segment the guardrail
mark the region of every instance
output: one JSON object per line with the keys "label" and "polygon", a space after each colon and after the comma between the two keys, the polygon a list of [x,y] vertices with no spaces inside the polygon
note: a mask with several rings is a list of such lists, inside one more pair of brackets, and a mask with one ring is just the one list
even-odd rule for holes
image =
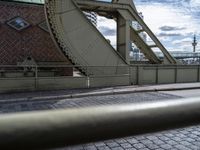
{"label": "guardrail", "polygon": [[64,147],[72,145],[98,141],[114,138],[129,136],[152,132],[198,124],[200,121],[200,98],[195,98],[191,99],[183,99],[169,100],[157,102],[151,102],[137,103],[125,105],[116,105],[96,107],[79,108],[75,109],[34,112],[30,112],[14,114],[0,115],[0,149],[4,150],[9,149],[15,149],[26,150],[47,148]]}
{"label": "guardrail", "polygon": [[[76,71],[79,66],[60,65],[36,66],[0,66],[0,92],[18,91],[29,90],[54,90],[72,88],[89,88],[98,87],[119,86],[134,85],[157,84],[184,83],[200,82],[200,65],[160,65],[140,64],[142,65],[118,66],[109,66],[105,67],[101,66],[85,66],[86,75],[81,74],[77,71]],[[74,71],[74,76],[68,76],[70,71]],[[99,76],[87,73],[93,71]]]}

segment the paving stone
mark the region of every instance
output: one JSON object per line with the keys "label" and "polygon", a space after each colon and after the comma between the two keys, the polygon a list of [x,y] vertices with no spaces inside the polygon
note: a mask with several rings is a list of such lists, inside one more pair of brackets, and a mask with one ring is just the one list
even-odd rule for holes
{"label": "paving stone", "polygon": [[192,150],[200,150],[200,147],[195,145],[191,145],[188,147]]}
{"label": "paving stone", "polygon": [[115,140],[118,144],[122,144],[128,142],[124,139],[117,139]]}
{"label": "paving stone", "polygon": [[140,140],[140,144],[141,143],[145,145],[149,144],[153,144],[153,142],[151,140],[147,139],[143,140]]}
{"label": "paving stone", "polygon": [[162,144],[164,145],[160,145],[160,147],[166,150],[171,150],[173,147],[171,145],[167,144]]}
{"label": "paving stone", "polygon": [[125,150],[121,147],[114,147],[116,148],[111,148],[111,150]]}
{"label": "paving stone", "polygon": [[176,145],[175,147],[179,150],[192,150],[182,145]]}
{"label": "paving stone", "polygon": [[159,148],[159,146],[154,144],[148,144],[144,145],[149,149],[151,150],[155,150],[155,149]]}
{"label": "paving stone", "polygon": [[137,149],[141,149],[145,148],[145,145],[140,143],[136,144],[134,144],[133,147]]}
{"label": "paving stone", "polygon": [[132,145],[128,143],[122,143],[124,144],[120,144],[122,148],[123,147],[124,149],[131,148],[132,148]]}
{"label": "paving stone", "polygon": [[140,150],[150,150],[147,148],[143,148]]}
{"label": "paving stone", "polygon": [[135,144],[140,142],[136,139],[134,138],[130,138],[132,139],[127,139],[127,143],[128,142],[131,144]]}
{"label": "paving stone", "polygon": [[193,131],[192,133],[198,136],[200,135],[200,131]]}
{"label": "paving stone", "polygon": [[132,148],[128,148],[125,150],[136,150],[138,149]]}
{"label": "paving stone", "polygon": [[169,141],[171,139],[165,136],[159,136],[158,138],[163,141]]}
{"label": "paving stone", "polygon": [[192,133],[187,136],[194,139],[200,139],[198,136]]}
{"label": "paving stone", "polygon": [[186,141],[182,141],[179,143],[185,146],[189,146],[193,144]]}
{"label": "paving stone", "polygon": [[107,146],[100,146],[102,147],[97,147],[98,150],[112,150]]}
{"label": "paving stone", "polygon": [[189,127],[184,129],[184,130],[188,132],[190,132],[194,130],[195,129]]}
{"label": "paving stone", "polygon": [[115,142],[110,142],[105,144],[107,145],[107,146],[111,148],[117,147],[121,146],[117,143]]}
{"label": "paving stone", "polygon": [[94,144],[96,145],[94,146],[99,147],[106,146],[104,142],[99,142]]}
{"label": "paving stone", "polygon": [[182,138],[186,138],[187,136],[181,133],[177,134],[176,135],[176,136]]}
{"label": "paving stone", "polygon": [[181,142],[183,139],[179,137],[174,137],[173,140],[177,142]]}
{"label": "paving stone", "polygon": [[166,144],[164,143],[166,142],[162,142],[164,141],[157,139],[159,140],[154,140],[153,142],[158,145]]}
{"label": "paving stone", "polygon": [[174,134],[170,133],[166,133],[164,134],[166,137],[173,138],[174,136]]}
{"label": "paving stone", "polygon": [[190,134],[190,132],[185,130],[181,130],[183,131],[178,131],[181,133],[185,135]]}
{"label": "paving stone", "polygon": [[159,138],[155,136],[147,136],[146,138],[152,141],[157,140]]}
{"label": "paving stone", "polygon": [[195,142],[196,140],[188,137],[184,139],[185,141],[190,142]]}
{"label": "paving stone", "polygon": [[172,140],[168,140],[170,141],[165,141],[167,144],[172,145],[177,145],[179,143]]}
{"label": "paving stone", "polygon": [[141,140],[143,140],[147,138],[144,136],[136,136],[135,138],[140,141]]}
{"label": "paving stone", "polygon": [[194,142],[192,142],[192,144],[197,146],[200,147],[200,142],[196,141]]}
{"label": "paving stone", "polygon": [[84,146],[84,150],[97,150],[97,146],[96,148],[93,144],[93,146]]}

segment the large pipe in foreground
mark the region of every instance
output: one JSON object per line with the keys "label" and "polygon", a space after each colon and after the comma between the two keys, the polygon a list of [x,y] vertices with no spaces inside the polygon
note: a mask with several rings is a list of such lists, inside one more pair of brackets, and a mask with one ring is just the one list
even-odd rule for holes
{"label": "large pipe in foreground", "polygon": [[39,112],[23,113],[7,115],[0,115],[0,149],[4,150],[9,149],[29,149],[50,148],[90,142],[112,138],[134,135],[179,127],[183,127],[187,125],[192,125],[200,123],[200,98],[195,98],[193,99],[183,99],[158,102],[153,102],[123,105],[117,105],[97,107],[81,108],[65,110],[60,110]]}

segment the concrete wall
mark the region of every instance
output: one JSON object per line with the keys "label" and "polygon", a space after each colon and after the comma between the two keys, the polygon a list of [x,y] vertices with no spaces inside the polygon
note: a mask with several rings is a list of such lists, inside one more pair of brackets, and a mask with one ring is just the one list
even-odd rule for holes
{"label": "concrete wall", "polygon": [[121,75],[116,76],[108,76],[90,77],[89,80],[89,86],[92,87],[101,87],[116,86],[129,85],[130,80],[129,79],[129,75]]}
{"label": "concrete wall", "polygon": [[158,65],[160,66],[146,65],[136,65],[134,66],[130,66],[129,70],[130,74],[119,75],[101,76],[79,77],[66,77],[68,76],[62,77],[32,77],[6,78],[4,77],[0,78],[0,93],[5,92],[15,91],[40,90],[50,90],[67,89],[78,88],[101,87],[118,86],[127,85],[131,85],[160,84],[179,83],[200,82],[200,66],[175,66],[177,65],[166,66]]}
{"label": "concrete wall", "polygon": [[200,67],[198,66],[180,66],[172,65],[168,66],[160,65],[156,66],[150,65],[140,65],[138,66],[132,66],[130,70],[131,70],[130,79],[130,83],[135,84],[141,84],[139,85],[146,84],[161,84],[178,83],[182,83],[199,82],[200,80]]}

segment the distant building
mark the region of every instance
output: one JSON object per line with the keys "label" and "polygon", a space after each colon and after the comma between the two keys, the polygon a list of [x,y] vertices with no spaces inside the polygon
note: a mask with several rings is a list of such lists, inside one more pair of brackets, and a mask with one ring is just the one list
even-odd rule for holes
{"label": "distant building", "polygon": [[[42,4],[37,4],[44,2],[39,0],[17,0],[21,2],[20,3],[15,0],[0,0],[0,42],[0,65],[18,65],[26,62],[31,60],[38,65],[44,65],[52,64],[50,65],[59,64],[71,64],[69,60],[57,49],[52,40],[49,33],[45,18],[44,8]],[[66,69],[63,71],[65,75],[72,75],[72,69]]]}

